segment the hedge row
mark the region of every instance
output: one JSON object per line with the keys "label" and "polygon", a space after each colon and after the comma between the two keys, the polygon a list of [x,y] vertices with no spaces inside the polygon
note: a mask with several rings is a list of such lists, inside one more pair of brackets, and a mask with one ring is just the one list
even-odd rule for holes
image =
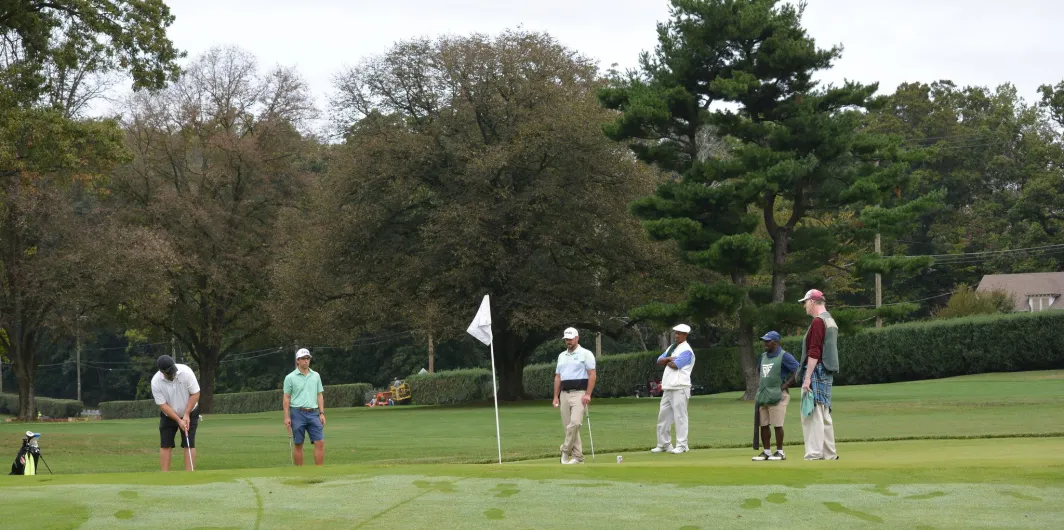
{"label": "hedge row", "polygon": [[[1064,368],[1064,341],[1055,340],[1060,329],[1064,329],[1064,310],[1031,314],[993,315],[896,325],[878,329],[869,329],[839,338],[841,373],[834,379],[837,385],[885,383],[939,378],[981,373],[1054,369]],[[660,377],[660,369],[654,363],[660,351],[601,356],[597,361],[598,381],[595,396],[610,397],[632,395],[636,386],[645,384],[649,376]],[[426,404],[458,403],[491,399],[490,371],[484,370],[462,370],[421,376],[432,385],[412,386],[413,401]],[[742,390],[744,386],[737,348],[697,349],[692,381],[712,393]],[[527,366],[522,377],[526,396],[533,399],[550,399],[553,393],[554,363]],[[786,337],[782,342],[785,349],[800,359],[802,337]]]}
{"label": "hedge row", "polygon": [[[656,365],[655,361],[661,352],[645,352],[611,355],[604,355],[596,361],[597,382],[593,393],[599,397],[610,397],[631,396],[638,385],[646,385],[650,378],[660,379],[662,369]],[[695,350],[696,361],[692,375],[693,383],[706,387],[707,392],[719,392],[741,389],[743,385],[737,350],[733,348],[711,348]],[[526,367],[523,374],[523,383],[526,396],[533,399],[547,399],[552,398],[555,364],[539,364]]]}
{"label": "hedge row", "polygon": [[491,372],[486,369],[463,369],[465,370],[443,371],[430,374],[416,375],[410,377],[405,380],[410,386],[411,396],[411,404],[418,405],[442,405],[472,402],[492,399],[493,393],[493,386]]}
{"label": "hedge row", "polygon": [[[1056,339],[1064,326],[1064,311],[1048,311],[1033,314],[991,315],[895,325],[879,329],[871,329],[852,335],[839,337],[840,371],[834,382],[841,385],[886,383],[940,378],[983,373],[1057,369],[1064,368],[1064,343]],[[784,340],[798,358],[801,351],[801,337]]]}
{"label": "hedge row", "polygon": [[[214,395],[213,414],[237,414],[276,411],[282,410],[283,390],[278,389],[267,391],[220,394]],[[149,418],[159,416],[159,409],[153,399],[130,401],[116,401],[100,403],[100,411],[102,419]],[[367,400],[367,394],[373,390],[372,385],[364,383],[336,385],[324,386],[326,409],[336,407],[352,407],[364,405]]]}
{"label": "hedge row", "polygon": [[[44,397],[36,397],[35,400],[37,410],[43,416],[53,418],[79,417],[85,406],[82,402],[74,400],[56,399]],[[20,410],[18,394],[0,394],[0,413],[18,415]]]}
{"label": "hedge row", "polygon": [[[1064,310],[1041,313],[974,317],[895,325],[879,329],[869,329],[839,338],[841,373],[834,379],[837,385],[885,383],[939,378],[980,373],[1056,369],[1064,368],[1064,341],[1057,340],[1058,331],[1064,328]],[[492,396],[491,372],[485,369],[470,369],[411,376],[406,380],[410,384],[413,404],[426,405],[454,404],[490,400]],[[660,378],[660,368],[653,363],[660,351],[601,356],[597,361],[598,380],[595,396],[612,397],[632,395],[636,386],[646,384],[648,377]],[[696,363],[691,379],[712,394],[744,389],[737,348],[696,349]],[[215,408],[217,413],[257,412],[280,409],[281,391],[216,395]],[[525,367],[523,381],[526,397],[546,400],[553,395],[554,364],[539,364]],[[152,400],[102,403],[100,407],[103,418],[148,417],[158,414]],[[359,384],[326,387],[328,405],[334,407],[361,405],[371,386]],[[801,337],[785,337],[782,345],[799,359],[801,352]]]}

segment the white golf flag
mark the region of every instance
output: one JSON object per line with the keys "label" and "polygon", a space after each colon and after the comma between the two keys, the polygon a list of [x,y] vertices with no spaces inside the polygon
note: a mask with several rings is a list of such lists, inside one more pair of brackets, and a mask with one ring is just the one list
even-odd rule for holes
{"label": "white golf flag", "polygon": [[486,345],[491,345],[493,340],[491,325],[491,317],[489,299],[489,295],[485,295],[475,317],[467,329],[467,332],[479,340]]}
{"label": "white golf flag", "polygon": [[467,329],[467,332],[482,342],[490,347],[492,370],[492,377],[497,439],[498,460],[500,464],[502,463],[501,454],[501,435],[499,421],[496,375],[494,357],[494,353],[493,338],[491,326],[491,317],[489,299],[489,295],[485,295],[475,317]]}

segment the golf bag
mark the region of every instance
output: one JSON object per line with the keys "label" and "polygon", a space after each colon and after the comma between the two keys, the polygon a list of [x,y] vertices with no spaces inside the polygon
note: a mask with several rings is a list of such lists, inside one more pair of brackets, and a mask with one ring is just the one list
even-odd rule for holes
{"label": "golf bag", "polygon": [[41,457],[40,450],[37,442],[40,435],[39,433],[26,432],[26,436],[22,441],[22,445],[11,467],[10,475],[36,475],[38,464]]}

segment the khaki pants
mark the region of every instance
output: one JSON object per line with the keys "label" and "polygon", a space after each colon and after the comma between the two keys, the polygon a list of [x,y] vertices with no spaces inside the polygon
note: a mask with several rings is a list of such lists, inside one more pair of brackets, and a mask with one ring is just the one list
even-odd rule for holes
{"label": "khaki pants", "polygon": [[663,390],[659,411],[657,427],[658,441],[658,446],[664,447],[671,443],[671,437],[670,428],[674,422],[676,426],[676,443],[673,447],[688,447],[688,416],[687,407],[691,389],[686,388],[671,390]]}
{"label": "khaki pants", "polygon": [[805,459],[823,459],[832,460],[837,457],[832,419],[828,410],[821,403],[816,403],[812,412],[808,417],[801,417],[805,446]]}
{"label": "khaki pants", "polygon": [[565,439],[560,449],[563,454],[568,454],[572,460],[583,461],[582,444],[580,433],[585,407],[581,400],[586,393],[582,389],[572,391],[562,391],[559,398],[562,423],[565,430]]}

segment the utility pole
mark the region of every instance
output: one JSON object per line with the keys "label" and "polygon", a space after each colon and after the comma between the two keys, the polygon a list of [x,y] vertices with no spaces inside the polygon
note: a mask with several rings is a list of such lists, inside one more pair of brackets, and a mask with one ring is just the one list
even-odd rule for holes
{"label": "utility pole", "polygon": [[[876,322],[876,328],[882,328],[882,319],[878,312],[879,309],[882,305],[882,281],[881,274],[877,272],[875,276],[876,304],[877,311]],[[877,231],[875,238],[875,251],[877,255],[881,255],[881,237],[879,232]]]}
{"label": "utility pole", "polygon": [[80,332],[81,314],[77,315],[76,328],[76,360],[77,382],[77,400],[82,401],[81,363],[81,339]]}
{"label": "utility pole", "polygon": [[432,332],[428,332],[428,369],[429,373],[434,373],[434,344]]}

